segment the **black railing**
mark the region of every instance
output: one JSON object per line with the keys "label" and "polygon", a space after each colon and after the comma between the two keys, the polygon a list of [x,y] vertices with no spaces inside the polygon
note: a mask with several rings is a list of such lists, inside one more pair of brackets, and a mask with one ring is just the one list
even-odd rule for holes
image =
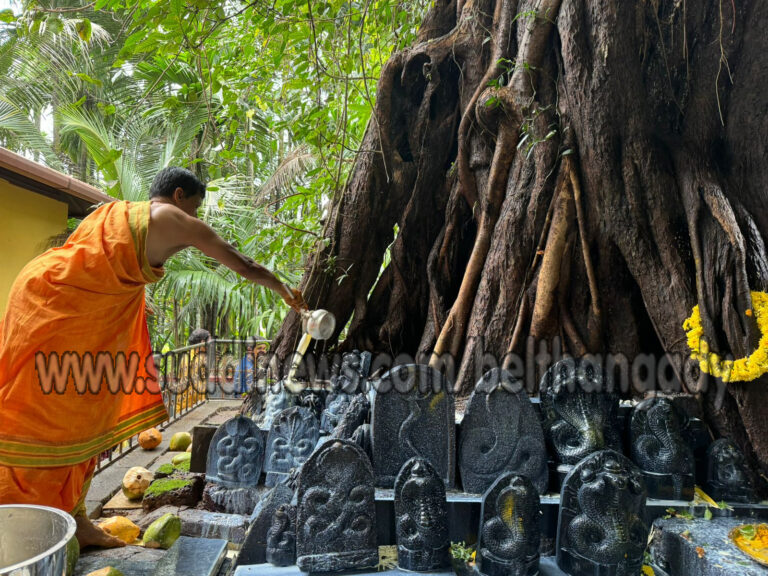
{"label": "black railing", "polygon": [[[251,389],[258,376],[258,356],[268,350],[270,342],[266,340],[217,339],[155,355],[155,363],[163,399],[169,418],[161,424],[160,428],[166,428],[210,399],[233,399],[242,397],[244,393]],[[137,435],[102,453],[96,468],[96,474],[121,458],[137,446]]]}

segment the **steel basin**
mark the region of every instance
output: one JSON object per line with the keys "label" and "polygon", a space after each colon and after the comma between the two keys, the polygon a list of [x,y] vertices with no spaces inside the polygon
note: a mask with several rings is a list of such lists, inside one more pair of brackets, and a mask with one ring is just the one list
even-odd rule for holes
{"label": "steel basin", "polygon": [[0,505],[0,576],[64,576],[67,565],[67,543],[74,537],[76,526],[74,519],[63,511],[48,507],[27,505]]}

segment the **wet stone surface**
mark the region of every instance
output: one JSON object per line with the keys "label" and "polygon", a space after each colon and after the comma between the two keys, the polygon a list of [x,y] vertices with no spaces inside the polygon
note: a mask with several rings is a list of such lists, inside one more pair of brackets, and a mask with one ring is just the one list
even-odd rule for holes
{"label": "wet stone surface", "polygon": [[768,569],[753,561],[736,547],[728,537],[729,532],[737,526],[755,521],[744,518],[717,518],[706,520],[702,518],[691,520],[672,518],[670,519],[657,519],[654,523],[654,534],[650,548],[651,560],[658,573],[665,573],[670,576],[679,574],[685,576],[755,576],[768,574]]}
{"label": "wet stone surface", "polygon": [[181,536],[167,552],[157,565],[152,576],[213,576],[217,574],[227,550],[227,541],[222,539],[192,538]]}
{"label": "wet stone surface", "polygon": [[185,536],[209,538],[222,538],[239,545],[244,542],[249,523],[248,516],[211,512],[195,508],[171,506],[164,506],[140,517],[128,517],[144,531],[154,521],[168,513],[178,516],[182,522],[182,529],[181,534]]}
{"label": "wet stone surface", "polygon": [[107,566],[111,566],[122,571],[125,576],[151,576],[157,564],[166,554],[166,550],[149,549],[136,546],[127,546],[118,549],[84,551],[81,555],[75,570],[75,576],[84,576],[92,572]]}

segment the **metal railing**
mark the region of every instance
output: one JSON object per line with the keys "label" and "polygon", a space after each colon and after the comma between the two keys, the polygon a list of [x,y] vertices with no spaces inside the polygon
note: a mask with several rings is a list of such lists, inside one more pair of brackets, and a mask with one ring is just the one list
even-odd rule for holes
{"label": "metal railing", "polygon": [[[268,350],[271,341],[265,340],[216,339],[203,343],[183,347],[161,354],[155,354],[155,364],[163,400],[168,413],[168,418],[159,427],[166,428],[210,399],[238,398],[251,389],[258,375],[258,355]],[[138,444],[136,435],[103,453],[97,464],[95,473],[98,473],[133,450]],[[249,354],[248,345],[254,346],[254,351]]]}

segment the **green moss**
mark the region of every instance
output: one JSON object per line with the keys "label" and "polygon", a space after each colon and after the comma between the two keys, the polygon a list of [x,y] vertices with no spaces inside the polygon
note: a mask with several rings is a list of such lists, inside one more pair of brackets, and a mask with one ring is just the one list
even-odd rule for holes
{"label": "green moss", "polygon": [[157,474],[161,474],[167,476],[173,473],[174,469],[174,468],[171,463],[168,463],[161,465],[156,471]]}
{"label": "green moss", "polygon": [[149,497],[158,496],[164,493],[183,488],[191,484],[191,480],[165,478],[154,481],[145,492],[144,497]]}
{"label": "green moss", "polygon": [[189,472],[190,470],[190,460],[186,460],[177,465],[173,465],[173,468],[180,471],[185,472]]}

